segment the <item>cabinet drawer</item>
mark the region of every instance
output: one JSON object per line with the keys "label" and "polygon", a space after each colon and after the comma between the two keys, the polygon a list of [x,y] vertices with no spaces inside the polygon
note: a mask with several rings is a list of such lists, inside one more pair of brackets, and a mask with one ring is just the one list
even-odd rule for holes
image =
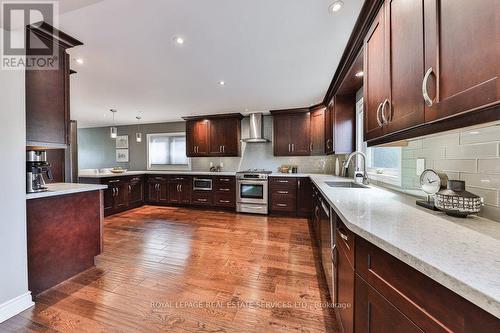
{"label": "cabinet drawer", "polygon": [[233,187],[234,189],[235,183],[235,177],[231,176],[218,176],[214,178],[214,184],[216,188],[219,187]]}
{"label": "cabinet drawer", "polygon": [[169,179],[167,177],[163,176],[149,176],[148,178],[148,182],[165,182]]}
{"label": "cabinet drawer", "polygon": [[450,290],[389,254],[363,239],[358,237],[356,241],[356,271],[362,278],[409,318],[425,332],[499,332],[500,320],[466,300]]}
{"label": "cabinet drawer", "polygon": [[216,193],[214,197],[214,205],[224,207],[235,207],[235,202],[236,202],[234,193],[227,194],[225,193]]}
{"label": "cabinet drawer", "polygon": [[291,212],[295,212],[296,210],[296,199],[294,198],[287,198],[273,197],[272,200],[272,211]]}
{"label": "cabinet drawer", "polygon": [[296,188],[297,184],[297,182],[296,178],[292,177],[270,177],[269,180],[270,186],[273,188],[289,188],[291,187]]}
{"label": "cabinet drawer", "polygon": [[125,177],[117,177],[115,178],[106,178],[102,180],[102,184],[106,184],[110,185],[114,184],[123,183],[127,181],[127,178]]}
{"label": "cabinet drawer", "polygon": [[336,243],[340,251],[344,252],[353,270],[355,266],[355,234],[350,231],[339,218],[337,220],[336,239]]}
{"label": "cabinet drawer", "polygon": [[293,199],[297,197],[297,192],[296,188],[280,188],[272,187],[271,190],[271,197]]}
{"label": "cabinet drawer", "polygon": [[193,191],[192,194],[192,201],[191,199],[192,204],[197,205],[212,205],[213,203],[213,196],[212,192],[204,191]]}

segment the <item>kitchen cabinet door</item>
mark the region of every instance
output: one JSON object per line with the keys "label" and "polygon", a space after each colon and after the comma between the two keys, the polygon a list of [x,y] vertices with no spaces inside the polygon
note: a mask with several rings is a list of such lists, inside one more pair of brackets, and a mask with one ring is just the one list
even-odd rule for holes
{"label": "kitchen cabinet door", "polygon": [[355,149],[355,138],[356,130],[355,109],[356,99],[355,94],[348,94],[346,95],[336,95],[334,104],[333,131],[333,150],[335,154],[351,154]]}
{"label": "kitchen cabinet door", "polygon": [[334,146],[333,142],[334,138],[334,115],[335,117],[334,108],[334,101],[333,99],[325,110],[325,153],[328,154],[333,154],[334,152]]}
{"label": "kitchen cabinet door", "polygon": [[498,104],[500,100],[500,63],[499,59],[500,51],[500,0],[488,0],[474,1],[471,8],[471,1],[465,0],[444,1],[440,0],[426,0],[424,8],[425,46],[425,71],[429,73],[428,80],[424,80],[423,87],[429,94],[429,99],[425,111],[425,121],[429,122],[490,105]]}
{"label": "kitchen cabinet door", "polygon": [[324,155],[325,153],[325,108],[323,108],[312,111],[310,115],[311,140],[310,155]]}
{"label": "kitchen cabinet door", "polygon": [[169,203],[173,203],[177,204],[181,203],[180,189],[179,188],[181,184],[179,181],[173,180],[169,180],[166,187],[167,187],[168,196],[169,200],[168,199]]}
{"label": "kitchen cabinet door", "polygon": [[351,255],[345,252],[350,250],[354,251],[354,248],[348,248],[341,244],[345,244],[340,235],[341,233],[337,230],[336,234],[337,254],[337,299],[338,303],[345,305],[344,307],[340,307],[338,311],[344,331],[346,333],[352,333],[354,329],[354,267],[352,266],[349,258]]}
{"label": "kitchen cabinet door", "polygon": [[168,189],[167,185],[168,185],[166,181],[163,181],[158,183],[158,203],[167,204],[169,201],[169,196]]}
{"label": "kitchen cabinet door", "polygon": [[312,153],[310,147],[311,139],[310,112],[301,112],[301,113],[293,114],[291,117],[291,125],[292,131],[291,130],[292,156],[308,156]]}
{"label": "kitchen cabinet door", "polygon": [[364,80],[364,139],[369,140],[383,136],[383,125],[381,115],[382,106],[385,100],[389,97],[387,85],[386,52],[387,50],[385,38],[384,13],[384,7],[382,7],[374,21],[364,41],[364,69],[365,75]]}
{"label": "kitchen cabinet door", "polygon": [[114,202],[114,210],[119,211],[121,211],[127,209],[128,205],[128,197],[129,189],[128,187],[129,183],[125,181],[120,181],[122,182],[117,183],[114,185],[116,189],[115,193]]}
{"label": "kitchen cabinet door", "polygon": [[144,186],[143,179],[140,177],[134,177],[130,179],[129,184],[129,192],[128,194],[129,206],[141,206],[144,200]]}
{"label": "kitchen cabinet door", "polygon": [[280,115],[273,115],[273,142],[274,156],[288,156],[292,155],[291,146],[291,141],[292,121],[289,115],[285,114]]}
{"label": "kitchen cabinet door", "polygon": [[241,122],[239,118],[230,118],[215,118],[210,120],[210,154],[216,156],[240,156],[240,130]]}
{"label": "kitchen cabinet door", "polygon": [[355,312],[355,322],[356,332],[400,332],[411,333],[424,332],[402,313],[385,298],[358,276],[356,276],[356,289]]}
{"label": "kitchen cabinet door", "polygon": [[313,203],[312,198],[312,184],[310,178],[297,178],[297,215],[307,217],[311,216]]}
{"label": "kitchen cabinet door", "polygon": [[113,214],[114,200],[114,187],[109,186],[103,191],[104,201],[103,199],[104,203],[103,202],[104,208],[104,215],[107,216]]}
{"label": "kitchen cabinet door", "polygon": [[147,198],[148,202],[156,203],[159,201],[158,192],[158,182],[155,182],[150,180],[147,184]]}
{"label": "kitchen cabinet door", "polygon": [[210,124],[209,120],[203,119],[197,120],[190,120],[186,122],[186,153],[188,157],[192,157],[209,156],[209,128]]}
{"label": "kitchen cabinet door", "polygon": [[190,204],[191,202],[192,182],[192,178],[190,177],[183,177],[181,178],[183,179],[179,180],[180,188],[179,186],[180,192],[180,203],[185,204]]}
{"label": "kitchen cabinet door", "polygon": [[423,28],[424,24],[423,9],[424,5],[423,0],[387,0],[385,4],[385,20],[386,34],[385,53],[390,91],[390,96],[387,96],[380,112],[380,116],[385,124],[384,135],[420,125],[425,122],[424,101],[421,88],[424,75],[424,39]]}

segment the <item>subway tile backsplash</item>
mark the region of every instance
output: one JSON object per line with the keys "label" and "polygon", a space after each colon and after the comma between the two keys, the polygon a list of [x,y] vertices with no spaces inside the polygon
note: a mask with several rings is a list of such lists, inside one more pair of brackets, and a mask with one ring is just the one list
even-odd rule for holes
{"label": "subway tile backsplash", "polygon": [[408,146],[403,148],[402,157],[402,187],[406,190],[419,190],[419,176],[416,172],[416,161],[420,158],[425,159],[425,166],[447,174],[450,179],[458,179],[466,181],[467,190],[483,198],[485,204],[482,215],[500,222],[500,124],[478,127],[431,137],[416,139],[408,142]]}

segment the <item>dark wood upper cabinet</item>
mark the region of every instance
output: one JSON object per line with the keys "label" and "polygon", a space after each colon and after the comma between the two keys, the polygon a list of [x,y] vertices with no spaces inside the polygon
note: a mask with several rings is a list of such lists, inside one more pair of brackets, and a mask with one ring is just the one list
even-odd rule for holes
{"label": "dark wood upper cabinet", "polygon": [[[69,77],[70,73],[69,62],[69,56],[65,50],[83,44],[79,41],[45,23],[27,26],[26,35],[27,40],[36,38],[47,45],[54,45],[54,51],[57,55],[58,61],[58,67],[50,70],[44,69],[30,69],[25,71],[26,105],[26,138],[28,146],[64,146],[68,144],[70,115],[69,106]],[[37,53],[30,48],[29,43],[26,52],[28,56],[36,57]]]}
{"label": "dark wood upper cabinet", "polygon": [[385,53],[386,61],[386,72],[389,88],[385,102],[382,106],[380,116],[385,124],[384,134],[391,133],[413,127],[424,123],[424,102],[421,89],[424,75],[423,5],[423,0],[387,0],[385,5],[386,49]]}
{"label": "dark wood upper cabinet", "polygon": [[364,92],[364,138],[371,145],[386,143],[468,126],[500,119],[500,63],[498,59],[500,48],[498,37],[500,33],[500,2],[496,0],[479,1],[471,11],[469,0],[448,1],[438,0],[385,0],[364,40],[364,69],[365,73]]}
{"label": "dark wood upper cabinet", "polygon": [[205,119],[199,119],[197,120],[190,120],[186,122],[186,152],[188,157],[192,157],[209,156],[209,121]]}
{"label": "dark wood upper cabinet", "polygon": [[384,22],[385,16],[384,9],[381,8],[365,39],[364,46],[364,68],[365,72],[364,93],[364,140],[370,140],[379,137],[383,135],[383,125],[380,112],[385,99],[388,98],[386,82],[385,57],[386,48],[385,35],[385,26]]}
{"label": "dark wood upper cabinet", "polygon": [[333,99],[329,104],[325,111],[325,119],[324,123],[325,131],[325,154],[331,154],[335,153],[342,154],[348,154],[355,150],[355,135],[356,131],[355,110],[356,97],[354,91],[352,94],[342,95],[335,95]]}
{"label": "dark wood upper cabinet", "polygon": [[197,117],[185,117],[186,123],[186,153],[188,157],[219,156],[240,156],[240,150],[241,124],[242,114],[227,114],[221,115]]}
{"label": "dark wood upper cabinet", "polygon": [[311,119],[310,121],[311,127],[311,155],[325,155],[325,128],[326,130],[325,121],[325,108],[318,108],[320,109],[313,110],[310,115]]}
{"label": "dark wood upper cabinet", "polygon": [[355,149],[356,121],[355,107],[356,101],[356,94],[349,94],[347,95],[336,95],[334,98],[334,117],[330,118],[333,120],[333,149],[336,154],[347,154],[352,153]]}
{"label": "dark wood upper cabinet", "polygon": [[223,156],[240,156],[240,138],[241,124],[239,118],[217,118],[210,121],[210,155]]}
{"label": "dark wood upper cabinet", "polygon": [[469,1],[465,0],[444,1],[440,0],[426,0],[424,8],[425,46],[425,71],[429,71],[428,81],[423,84],[432,100],[432,106],[427,105],[425,112],[425,120],[429,122],[446,117],[491,105],[500,104],[500,63],[499,59],[500,51],[500,0],[487,0],[475,1],[472,9]]}
{"label": "dark wood upper cabinet", "polygon": [[334,118],[335,114],[334,107],[334,101],[332,100],[329,104],[325,110],[325,153],[328,154],[333,154],[334,152],[334,147],[333,143],[334,137]]}
{"label": "dark wood upper cabinet", "polygon": [[275,156],[309,156],[311,153],[311,121],[309,109],[298,109],[296,110],[287,110],[271,111],[273,118],[273,147]]}

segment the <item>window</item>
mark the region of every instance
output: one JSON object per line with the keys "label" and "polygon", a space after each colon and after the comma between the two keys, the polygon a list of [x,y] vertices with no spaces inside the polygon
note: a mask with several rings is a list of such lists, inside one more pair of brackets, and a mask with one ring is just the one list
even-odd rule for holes
{"label": "window", "polygon": [[[401,171],[402,149],[399,147],[372,147],[368,148],[363,138],[363,98],[356,105],[357,119],[356,117],[357,129],[357,139],[356,141],[357,149],[364,152],[367,156],[367,171],[370,179],[371,179],[397,186],[401,186]],[[361,167],[361,157],[357,157],[357,165]]]}
{"label": "window", "polygon": [[161,134],[148,134],[147,137],[148,165],[148,170],[190,170],[190,161],[186,155],[186,138],[185,133],[163,133]]}

